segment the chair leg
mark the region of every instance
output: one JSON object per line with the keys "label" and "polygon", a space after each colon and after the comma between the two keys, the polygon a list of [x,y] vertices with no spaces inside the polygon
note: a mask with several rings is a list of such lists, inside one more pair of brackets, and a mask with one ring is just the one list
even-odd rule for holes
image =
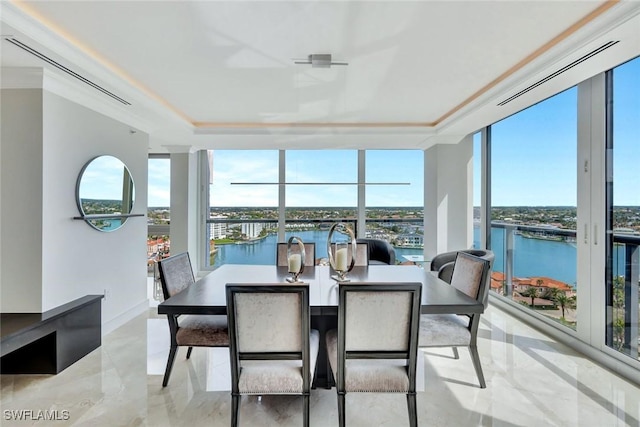
{"label": "chair leg", "polygon": [[186,358],[189,359],[191,355],[192,349],[193,351],[193,347],[189,347],[188,349]]}
{"label": "chair leg", "polygon": [[481,388],[486,388],[486,385],[482,369],[478,351],[477,346],[473,345],[474,346],[469,346],[469,349],[473,363]]}
{"label": "chair leg", "polygon": [[453,352],[454,356],[455,359],[459,359],[459,355],[457,347],[452,347]]}
{"label": "chair leg", "polygon": [[338,405],[339,427],[345,427],[345,393],[343,392],[338,392]]}
{"label": "chair leg", "polygon": [[416,393],[415,392],[411,393],[407,393],[407,402],[409,418],[410,423],[410,427],[418,427],[417,416],[417,412]]}
{"label": "chair leg", "polygon": [[310,399],[309,394],[304,394],[303,397],[303,426],[305,427],[309,427],[309,419]]}
{"label": "chair leg", "polygon": [[165,387],[167,386],[172,369],[174,363],[175,357],[177,350],[178,346],[171,346],[166,367],[163,381],[162,386]]}
{"label": "chair leg", "polygon": [[231,420],[231,427],[236,427],[238,426],[239,414],[240,400],[241,396],[237,394],[232,394],[232,399]]}

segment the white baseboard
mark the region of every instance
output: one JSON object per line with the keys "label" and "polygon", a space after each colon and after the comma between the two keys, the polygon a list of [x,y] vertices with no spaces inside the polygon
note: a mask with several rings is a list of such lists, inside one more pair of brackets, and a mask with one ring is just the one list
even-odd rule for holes
{"label": "white baseboard", "polygon": [[108,321],[102,323],[102,335],[103,337],[149,309],[149,299],[144,299],[144,300],[132,308],[128,310],[120,315]]}

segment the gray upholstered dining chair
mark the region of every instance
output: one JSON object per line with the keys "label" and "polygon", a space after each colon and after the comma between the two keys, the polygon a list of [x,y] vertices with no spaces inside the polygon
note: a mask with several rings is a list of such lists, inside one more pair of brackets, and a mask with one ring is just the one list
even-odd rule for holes
{"label": "gray upholstered dining chair", "polygon": [[[171,342],[169,354],[162,385],[166,387],[170,377],[178,346],[188,346],[187,359],[190,358],[193,347],[227,347],[229,343],[226,316],[202,315],[187,315],[180,316],[168,315]],[[158,262],[161,284],[164,298],[167,299],[191,286],[195,281],[189,255],[186,251]]]}
{"label": "gray upholstered dining chair", "polygon": [[241,395],[291,394],[303,396],[303,426],[309,426],[309,396],[319,349],[319,331],[310,329],[309,285],[304,283],[300,284],[274,283],[276,284],[226,284],[226,290],[228,319],[229,323],[232,401],[231,426],[238,426]]}
{"label": "gray upholstered dining chair", "polygon": [[[453,251],[437,254],[432,260],[430,264],[430,270],[437,273],[438,277],[448,283],[451,283],[452,275],[455,262],[458,252],[462,252],[470,254],[489,261],[489,271],[486,278],[487,284],[486,283],[487,289],[483,303],[485,308],[488,300],[488,292],[490,289],[491,275],[491,271],[495,257],[494,253],[490,250],[480,249],[462,249],[464,250]],[[459,355],[456,347],[452,347],[453,352],[455,359],[459,359]]]}
{"label": "gray upholstered dining chair", "polygon": [[346,421],[345,404],[345,394],[351,392],[391,392],[406,393],[410,425],[417,426],[416,384],[416,371],[421,293],[422,285],[418,283],[339,283],[338,329],[327,332],[326,340],[328,356],[335,380],[338,398],[339,425],[343,427]]}
{"label": "gray upholstered dining chair", "polygon": [[368,264],[378,264],[395,265],[396,261],[396,257],[395,250],[389,242],[380,239],[362,238],[357,239],[357,245],[366,244],[368,247]]}
{"label": "gray upholstered dining chair", "polygon": [[[287,248],[288,244],[280,242],[277,245],[276,261],[276,265],[280,267],[284,266],[288,266]],[[305,267],[311,267],[315,266],[315,243],[311,242],[310,243],[304,242],[305,254]]]}
{"label": "gray upholstered dining chair", "polygon": [[[477,333],[481,314],[466,315],[446,314],[425,314],[421,316],[419,342],[419,347],[453,347],[455,358],[459,358],[457,347],[468,347],[481,388],[486,388],[486,385],[477,348]],[[457,252],[450,281],[451,285],[461,291],[480,302],[486,307],[486,303],[488,296],[490,261],[464,252]]]}
{"label": "gray upholstered dining chair", "polygon": [[431,271],[437,272],[439,278],[449,283],[451,282],[451,275],[452,277],[454,263],[458,252],[462,252],[470,254],[489,261],[491,268],[495,256],[493,252],[489,250],[479,249],[462,249],[462,250],[446,252],[438,254],[431,259],[430,268]]}

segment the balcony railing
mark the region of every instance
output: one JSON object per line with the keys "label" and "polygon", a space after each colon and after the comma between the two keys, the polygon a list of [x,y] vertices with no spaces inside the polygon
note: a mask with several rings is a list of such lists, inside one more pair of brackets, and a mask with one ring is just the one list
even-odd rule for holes
{"label": "balcony railing", "polygon": [[[606,284],[609,291],[608,300],[607,345],[634,358],[638,358],[640,342],[638,340],[640,325],[638,316],[640,309],[638,296],[640,285],[640,236],[621,233],[613,233],[614,245],[609,276],[612,283]],[[549,227],[532,226],[499,222],[492,222],[492,246],[496,255],[493,271],[504,274],[502,289],[492,289],[507,299],[513,299],[516,258],[516,236],[552,242],[564,243],[573,246],[576,242],[576,231]],[[558,261],[576,266],[576,258]],[[554,280],[553,273],[547,274],[542,273],[535,276],[548,276]],[[532,254],[530,262],[536,263],[536,254]],[[573,257],[577,257],[577,251],[574,246]],[[575,287],[576,283],[566,283]],[[535,282],[528,285],[535,286]],[[571,322],[566,322],[569,327]],[[543,256],[540,252],[537,256]]]}
{"label": "balcony railing", "polygon": [[[610,290],[609,301],[610,317],[607,321],[608,333],[608,346],[638,359],[638,337],[640,327],[638,317],[640,311],[638,297],[640,278],[640,236],[618,233],[613,233],[614,246],[611,277],[612,282],[607,285]],[[507,299],[514,299],[514,278],[523,278],[521,274],[516,275],[516,251],[520,250],[515,244],[517,236],[528,239],[568,244],[572,248],[565,248],[573,257],[568,260],[557,260],[575,269],[577,252],[575,245],[577,237],[575,230],[560,229],[551,227],[492,222],[492,234],[497,233],[492,239],[492,248],[496,254],[493,271],[504,274],[502,289],[492,289]],[[333,217],[331,218],[298,218],[286,220],[286,232],[307,227],[322,230],[337,222],[351,223],[355,232],[358,228],[358,220],[352,217]],[[211,233],[211,225],[224,224],[228,226],[236,224],[262,224],[271,228],[277,227],[278,219],[250,218],[212,218],[207,220],[207,229]],[[380,223],[393,225],[408,224],[423,226],[423,218],[367,218],[366,224]],[[555,277],[553,272],[536,274],[529,276],[545,276],[573,287],[573,291],[568,293],[576,294],[575,270],[571,280]],[[530,253],[527,258],[533,263],[538,262],[537,257],[542,254]],[[573,328],[577,327],[575,321],[564,321],[564,306],[562,318],[564,324]],[[557,310],[557,303],[552,302]]]}

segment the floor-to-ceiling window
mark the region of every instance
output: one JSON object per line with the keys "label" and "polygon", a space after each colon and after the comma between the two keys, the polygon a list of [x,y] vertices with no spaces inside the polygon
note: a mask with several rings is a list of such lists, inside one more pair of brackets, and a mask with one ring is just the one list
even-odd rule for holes
{"label": "floor-to-ceiling window", "polygon": [[640,58],[636,58],[609,71],[607,76],[608,106],[608,135],[607,150],[609,170],[606,175],[609,179],[607,190],[608,255],[607,264],[607,316],[606,345],[637,360],[640,343],[638,314],[640,310],[638,297],[640,258],[640,190],[638,168],[640,164]]}
{"label": "floor-to-ceiling window", "polygon": [[574,87],[534,105],[491,126],[491,247],[496,255],[492,280],[492,290],[571,328],[576,329],[577,253],[576,247],[577,169],[577,88]]}
{"label": "floor-to-ceiling window", "polygon": [[170,255],[170,237],[169,233],[170,215],[170,160],[169,155],[152,155],[148,161],[148,186],[147,201],[148,213],[147,211],[148,225],[147,254],[148,255],[147,266],[150,275],[155,273],[156,262]]}
{"label": "floor-to-ceiling window", "polygon": [[210,266],[217,266],[224,264],[272,264],[275,260],[275,251],[277,238],[278,200],[279,155],[277,150],[214,150],[209,152],[209,214],[207,232]]}
{"label": "floor-to-ceiling window", "polygon": [[395,248],[397,262],[409,261],[423,255],[424,239],[424,158],[422,150],[367,150],[365,154],[365,179],[366,233],[365,237],[389,241]]}
{"label": "floor-to-ceiling window", "polygon": [[299,150],[267,151],[216,150],[208,152],[209,160],[204,169],[210,171],[205,178],[209,183],[208,203],[210,207],[206,221],[206,247],[210,249],[209,268],[231,263],[256,264],[271,264],[275,262],[276,246],[279,241],[287,241],[290,236],[296,236],[305,242],[316,244],[316,257],[319,261],[327,256],[326,245],[329,228],[336,222],[346,222],[359,237],[383,238],[395,246],[399,263],[406,260],[404,255],[423,256],[424,154],[419,150],[375,150],[371,151],[341,150]]}
{"label": "floor-to-ceiling window", "polygon": [[346,222],[355,230],[356,226],[358,167],[357,150],[287,150],[285,157],[285,240],[294,235],[306,242],[314,242],[316,246],[316,258],[327,257],[326,243],[329,229],[334,222]]}

